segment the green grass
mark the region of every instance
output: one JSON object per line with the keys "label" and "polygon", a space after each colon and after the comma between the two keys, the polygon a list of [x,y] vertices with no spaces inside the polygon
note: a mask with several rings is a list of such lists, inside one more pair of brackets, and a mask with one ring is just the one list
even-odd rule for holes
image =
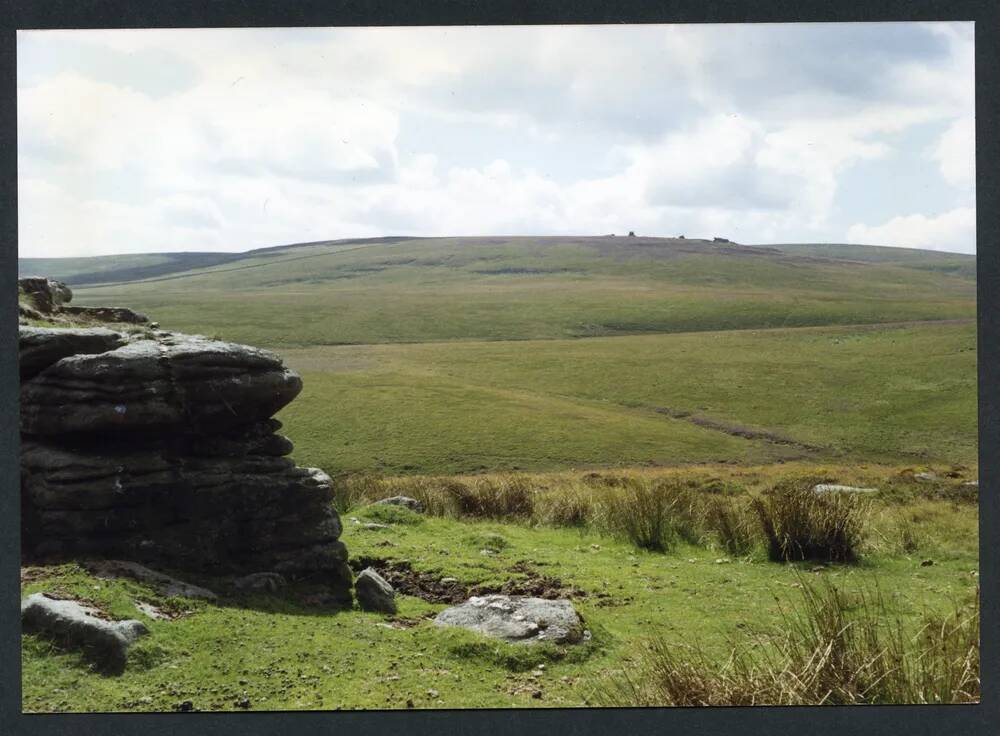
{"label": "green grass", "polygon": [[978,703],[981,698],[979,588],[947,615],[929,615],[917,628],[894,615],[879,589],[845,592],[827,578],[818,583],[802,578],[802,597],[787,618],[787,630],[778,636],[732,637],[731,654],[723,663],[705,654],[698,643],[682,645],[654,637],[643,654],[637,673],[627,671],[609,681],[604,700],[606,705],[644,706],[827,705]]}
{"label": "green grass", "polygon": [[[710,657],[725,657],[731,637],[749,634],[778,636],[782,629],[782,613],[796,602],[802,574],[813,580],[828,579],[846,592],[868,590],[877,582],[891,612],[914,625],[928,612],[944,613],[977,585],[977,524],[975,505],[913,499],[901,504],[882,503],[862,563],[852,565],[775,564],[758,548],[750,557],[727,559],[719,548],[680,543],[669,553],[654,553],[597,533],[548,526],[427,516],[420,524],[397,524],[388,530],[368,530],[352,522],[377,518],[361,507],[345,513],[345,540],[354,557],[406,559],[417,572],[458,578],[463,585],[497,585],[524,578],[524,565],[587,593],[574,601],[594,639],[582,646],[532,648],[498,644],[467,633],[437,628],[426,618],[445,606],[401,595],[398,622],[354,609],[336,613],[313,608],[290,592],[225,601],[219,605],[171,598],[173,609],[189,613],[172,621],[146,620],[152,633],[133,647],[125,674],[116,678],[94,673],[76,654],[60,651],[32,635],[25,636],[22,656],[25,711],[168,710],[188,699],[198,709],[238,710],[237,699],[248,697],[251,709],[404,708],[410,698],[416,707],[540,707],[592,705],[606,675],[631,670],[647,637],[701,643]],[[45,590],[71,593],[95,602],[114,616],[144,618],[132,601],[167,602],[145,586],[127,581],[99,581],[73,566],[40,569],[44,576],[22,583],[22,594]],[[927,546],[914,556],[879,535],[902,514],[911,514]]]}
{"label": "green grass", "polygon": [[297,346],[455,340],[520,340],[689,331],[938,319],[972,319],[975,314],[975,282],[971,278],[890,262],[857,262],[788,254],[774,249],[649,238],[435,238],[383,243],[364,242],[299,247],[269,253],[251,252],[238,261],[164,277],[112,286],[75,288],[75,300],[81,304],[129,305],[180,331],[210,332],[227,339],[281,349]]}
{"label": "green grass", "polygon": [[[793,457],[835,457],[925,464],[934,462],[976,464],[977,451],[975,326],[949,324],[886,328],[821,328],[726,332],[552,341],[325,347],[284,351],[285,360],[304,375],[304,394],[281,413],[299,461],[334,472],[449,473],[499,469],[539,470],[598,465],[673,464],[719,461],[764,462]],[[818,449],[734,436],[713,426],[745,427],[768,432]],[[656,411],[666,408],[717,423],[709,428]]]}
{"label": "green grass", "polygon": [[[249,252],[233,262],[115,286],[76,288],[78,303],[124,305],[143,310],[169,329],[201,333],[276,349],[306,378],[304,396],[282,413],[300,461],[335,472],[450,473],[504,469],[542,470],[586,466],[697,463],[727,459],[748,464],[798,457],[850,457],[879,461],[976,462],[975,286],[972,256],[861,246],[797,245],[754,247],[659,238],[489,237],[342,242]],[[758,434],[746,439],[719,430],[746,428]],[[772,434],[793,444],[769,441]]]}
{"label": "green grass", "polygon": [[628,465],[679,460],[704,461],[732,458],[748,461],[788,454],[755,444],[667,418],[542,395],[495,390],[402,374],[308,375],[302,397],[279,415],[296,446],[294,457],[301,463],[321,467],[331,472],[370,470],[387,473],[450,473],[502,469],[534,470],[589,465]]}

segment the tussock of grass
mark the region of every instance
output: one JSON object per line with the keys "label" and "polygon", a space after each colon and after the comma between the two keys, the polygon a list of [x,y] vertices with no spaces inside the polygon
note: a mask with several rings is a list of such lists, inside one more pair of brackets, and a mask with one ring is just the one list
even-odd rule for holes
{"label": "tussock of grass", "polygon": [[892,616],[878,588],[849,596],[828,582],[819,586],[803,585],[803,598],[791,616],[786,617],[785,634],[779,638],[730,641],[731,655],[724,661],[713,660],[699,645],[678,645],[659,638],[649,642],[642,657],[641,674],[621,673],[599,695],[606,705],[629,706],[798,705],[970,703],[980,701],[979,609],[978,588],[972,601],[947,616],[929,616],[915,633],[908,629],[898,616]]}
{"label": "tussock of grass", "polygon": [[817,560],[840,562],[852,562],[857,561],[871,507],[870,501],[856,494],[835,493],[817,494],[812,491],[813,482],[809,480],[782,483],[751,501],[761,523],[768,547],[768,556],[773,561]]}
{"label": "tussock of grass", "polygon": [[905,554],[911,554],[917,551],[921,545],[920,535],[914,522],[911,516],[907,515],[897,517],[895,530],[900,550]]}
{"label": "tussock of grass", "polygon": [[596,502],[594,488],[581,482],[569,481],[549,488],[547,492],[537,493],[535,497],[535,512],[534,517],[539,523],[555,526],[587,528],[594,522]]}
{"label": "tussock of grass", "polygon": [[646,482],[636,478],[630,478],[620,485],[610,487],[597,497],[598,526],[610,535],[629,540],[639,548],[654,551],[666,551],[680,540],[695,543],[699,538],[701,529],[698,504],[691,490],[684,484],[668,479]]}
{"label": "tussock of grass", "polygon": [[528,480],[522,476],[511,475],[476,479],[469,484],[454,482],[442,486],[444,494],[452,500],[460,516],[491,519],[531,518],[534,510],[533,490]]}
{"label": "tussock of grass", "polygon": [[759,538],[759,527],[757,519],[753,517],[747,498],[724,497],[714,498],[708,504],[705,519],[706,526],[714,535],[721,548],[732,556],[746,556],[752,552]]}
{"label": "tussock of grass", "polygon": [[338,477],[333,481],[334,493],[333,505],[339,514],[344,514],[365,501],[370,497],[369,492],[372,487],[376,487],[378,482],[376,478],[369,476]]}

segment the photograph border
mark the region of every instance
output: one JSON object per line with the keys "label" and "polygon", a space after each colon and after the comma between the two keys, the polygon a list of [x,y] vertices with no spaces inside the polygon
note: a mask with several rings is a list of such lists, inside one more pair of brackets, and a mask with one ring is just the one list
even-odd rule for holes
{"label": "photograph border", "polygon": [[[0,441],[0,664],[0,733],[7,734],[217,734],[321,733],[335,730],[357,736],[392,731],[409,734],[494,734],[559,733],[567,735],[654,732],[721,734],[739,730],[743,735],[802,732],[814,735],[877,732],[934,735],[987,733],[1000,722],[998,662],[1000,580],[998,576],[1000,513],[1000,462],[1000,298],[1000,176],[996,163],[1000,158],[995,123],[1000,116],[1000,5],[993,0],[881,0],[877,3],[828,0],[673,0],[669,2],[569,0],[499,1],[424,0],[420,2],[292,0],[285,2],[257,0],[162,0],[156,4],[141,0],[0,0],[0,274],[0,307],[9,317],[0,324],[0,369],[2,373]],[[300,26],[473,25],[902,21],[974,21],[976,73],[977,249],[979,423],[980,539],[982,702],[978,705],[661,708],[571,708],[312,712],[199,713],[22,714],[19,589],[19,467],[17,332],[14,320],[17,268],[16,30],[20,29],[93,28],[296,27]]]}

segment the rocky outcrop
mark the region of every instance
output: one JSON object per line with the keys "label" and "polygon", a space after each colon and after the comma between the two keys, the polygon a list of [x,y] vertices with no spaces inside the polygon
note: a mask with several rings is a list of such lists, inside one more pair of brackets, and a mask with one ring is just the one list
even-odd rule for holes
{"label": "rocky outcrop", "polygon": [[140,431],[160,434],[186,432],[211,437],[221,432],[250,427],[267,419],[301,392],[302,384],[298,375],[284,367],[277,355],[260,349],[193,336],[160,333],[153,339],[136,339],[108,352],[73,355],[60,359],[21,387],[21,430],[30,435],[44,436],[83,433],[120,434]]}
{"label": "rocky outcrop", "polygon": [[334,599],[349,603],[351,580],[329,477],[318,469],[297,467],[289,457],[292,442],[277,433],[282,425],[271,416],[299,394],[302,380],[269,351],[198,337],[160,331],[134,336],[108,330],[21,328],[21,468],[23,552],[27,558],[113,558],[212,575],[241,575],[266,571],[326,585]]}
{"label": "rocky outcrop", "polygon": [[80,649],[100,668],[111,673],[119,673],[125,669],[128,648],[136,639],[149,633],[147,627],[139,620],[110,621],[100,617],[97,610],[72,600],[59,600],[37,593],[27,597],[21,604],[22,627],[25,631],[39,634],[67,647]]}
{"label": "rocky outcrop", "polygon": [[63,282],[41,277],[27,277],[18,279],[19,291],[24,294],[30,304],[19,304],[19,316],[28,319],[46,319],[68,317],[77,321],[137,324],[146,324],[150,322],[147,316],[124,307],[110,307],[68,306],[73,296],[71,289]]}
{"label": "rocky outcrop", "polygon": [[31,300],[34,308],[39,312],[48,314],[54,312],[62,305],[72,301],[72,291],[65,283],[43,277],[25,277],[18,280],[19,289]]}
{"label": "rocky outcrop", "polygon": [[435,625],[461,627],[477,632],[488,637],[501,639],[512,643],[549,642],[563,644],[571,644],[583,641],[590,636],[583,628],[583,623],[570,601],[565,599],[549,600],[541,598],[493,594],[472,597],[462,604],[445,609],[435,617]]}

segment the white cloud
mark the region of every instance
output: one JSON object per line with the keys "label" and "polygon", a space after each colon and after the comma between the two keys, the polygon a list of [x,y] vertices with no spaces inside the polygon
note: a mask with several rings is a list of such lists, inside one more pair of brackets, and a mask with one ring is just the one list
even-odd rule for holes
{"label": "white cloud", "polygon": [[973,117],[962,117],[955,121],[942,136],[930,156],[938,162],[942,175],[947,182],[954,186],[965,189],[975,188],[975,122]]}
{"label": "white cloud", "polygon": [[398,132],[397,113],[376,101],[359,98],[334,98],[324,90],[304,90],[237,79],[223,91],[216,82],[206,82],[185,94],[165,101],[67,72],[19,92],[19,136],[29,145],[36,140],[61,151],[66,160],[75,160],[84,171],[141,166],[152,176],[162,177],[169,172],[183,179],[212,167],[244,167],[249,170],[275,170],[305,179],[335,171],[378,169],[382,158],[395,162],[394,140]]}
{"label": "white cloud", "polygon": [[869,226],[862,224],[853,225],[847,232],[847,240],[852,243],[883,245],[975,253],[975,237],[976,225],[974,208],[960,207],[936,216],[917,214],[895,217],[879,226]]}
{"label": "white cloud", "polygon": [[[725,235],[746,242],[838,238],[858,217],[837,212],[844,172],[861,162],[920,157],[940,169],[943,197],[962,205],[971,198],[972,44],[969,24],[830,26],[662,26],[90,31],[19,32],[19,43],[32,43],[31,59],[52,61],[18,82],[20,247],[25,256],[161,250],[234,250],[303,240],[388,234],[586,233],[636,230],[652,234]],[[102,65],[77,63],[89,48],[181,60],[194,71],[168,88],[145,89],[139,68],[125,82],[97,74]],[[924,122],[951,126],[932,150],[899,150],[893,137]],[[901,199],[881,213],[887,225],[903,210]],[[461,147],[447,133],[458,128],[474,142]],[[869,184],[892,202],[884,181]]]}
{"label": "white cloud", "polygon": [[948,55],[932,60],[914,60],[897,65],[890,69],[891,80],[900,95],[910,100],[924,102],[953,115],[973,108],[975,95],[974,24],[966,22],[954,23],[932,23],[920,24],[923,29],[943,40],[949,51]]}

